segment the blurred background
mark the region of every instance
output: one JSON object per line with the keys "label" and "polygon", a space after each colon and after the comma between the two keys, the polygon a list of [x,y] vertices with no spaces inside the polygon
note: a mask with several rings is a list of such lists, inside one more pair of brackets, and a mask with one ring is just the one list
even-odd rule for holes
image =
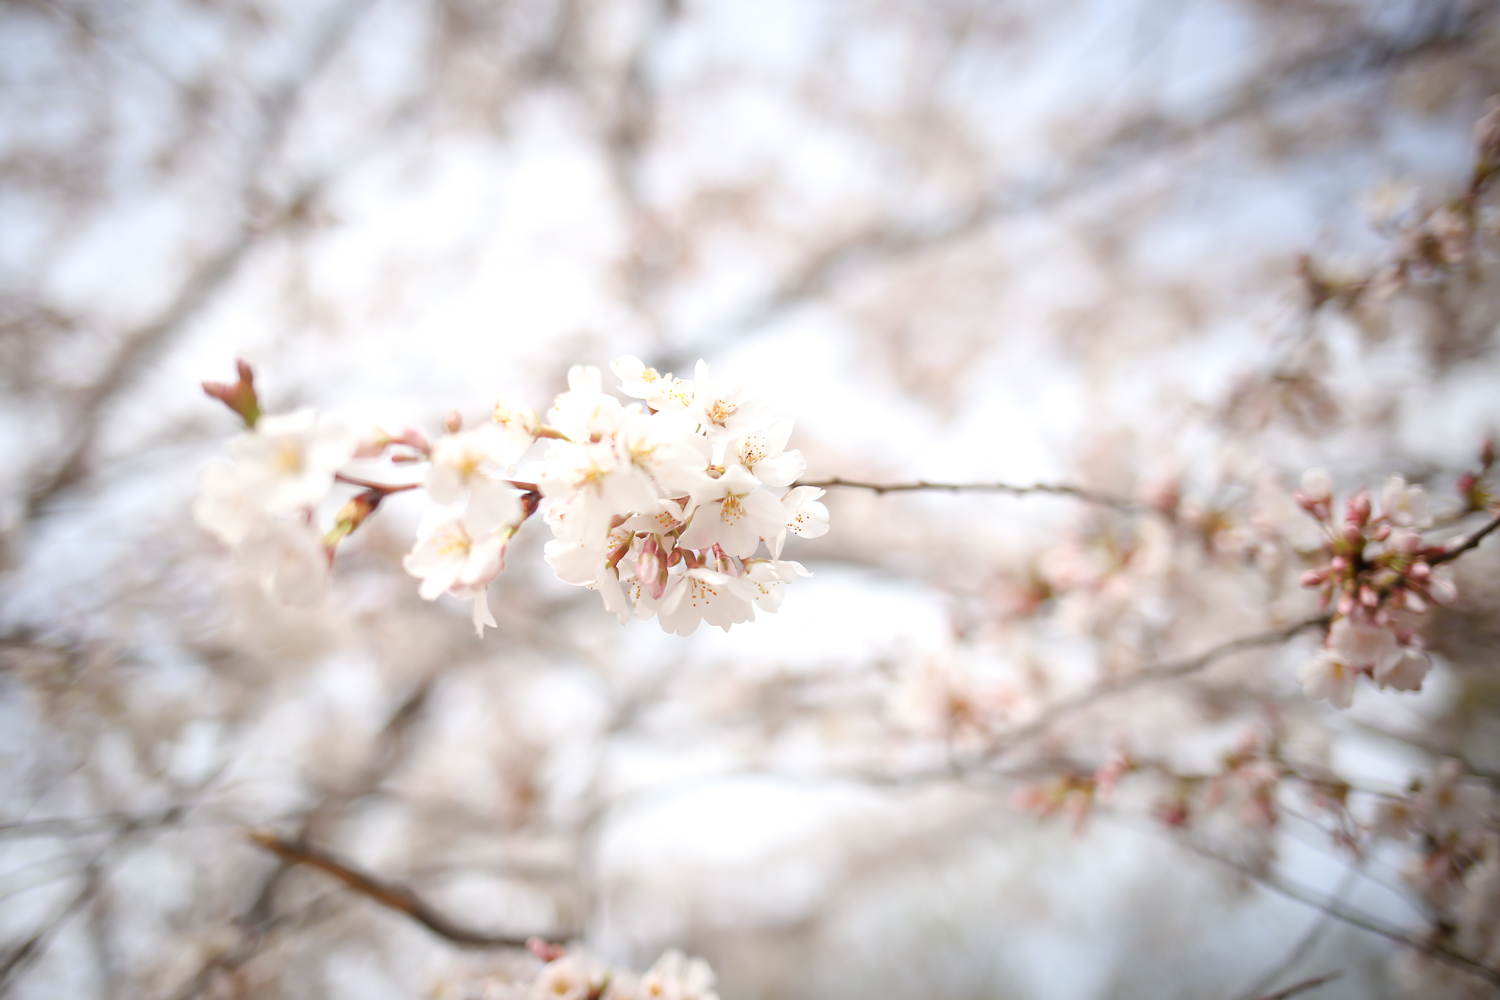
{"label": "blurred background", "polygon": [[[1420,697],[1362,691],[1351,714],[1306,702],[1292,675],[1312,635],[1227,658],[1201,678],[1101,705],[984,768],[953,763],[1059,696],[1314,613],[1296,552],[1316,537],[1286,495],[1306,467],[1325,466],[1343,490],[1401,471],[1442,497],[1499,422],[1493,342],[1500,301],[1484,247],[1464,267],[1344,303],[1329,290],[1380,273],[1418,219],[1466,189],[1474,161],[1473,125],[1500,84],[1500,4],[1471,0],[223,0],[11,0],[0,14],[0,987],[22,997],[468,997],[495,990],[506,956],[457,947],[315,870],[284,867],[245,832],[272,829],[409,888],[467,927],[569,941],[640,969],[673,944],[712,961],[723,998],[1235,997],[1339,970],[1317,997],[1404,996],[1389,945],[1262,887],[1273,871],[1405,927],[1422,923],[1392,860],[1372,856],[1355,875],[1314,816],[1205,826],[1213,851],[1195,851],[1155,817],[1163,790],[1144,777],[1079,825],[1013,807],[1016,794],[1071,766],[1096,767],[1120,740],[1192,766],[1267,730],[1307,760],[1394,790],[1445,751],[1497,766],[1494,561],[1464,560],[1460,604],[1431,626],[1441,664]],[[603,614],[597,595],[558,582],[542,559],[543,525],[525,526],[490,597],[501,627],[478,640],[459,601],[422,602],[401,567],[423,500],[397,496],[341,549],[330,596],[309,611],[280,608],[188,514],[202,467],[239,428],[198,386],[249,359],[269,412],[309,405],[352,420],[438,431],[449,409],[481,421],[502,391],[544,410],[574,364],[606,365],[624,353],[688,378],[700,357],[794,419],[811,480],[1068,483],[1124,500],[1117,508],[1054,495],[830,492],[831,533],[787,548],[814,573],[761,621],[680,638]]]}

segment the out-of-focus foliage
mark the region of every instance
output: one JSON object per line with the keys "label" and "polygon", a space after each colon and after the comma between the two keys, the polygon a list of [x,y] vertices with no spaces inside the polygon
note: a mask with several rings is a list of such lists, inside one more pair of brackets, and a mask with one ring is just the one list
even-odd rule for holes
{"label": "out-of-focus foliage", "polygon": [[[478,935],[584,941],[604,960],[645,969],[669,944],[709,958],[724,997],[1249,997],[1335,970],[1317,996],[1469,995],[1474,979],[1265,888],[1299,886],[1318,905],[1356,908],[1421,943],[1468,948],[1396,867],[1437,851],[1370,844],[1356,827],[1446,755],[1493,779],[1497,753],[1493,541],[1456,561],[1458,601],[1415,622],[1437,664],[1419,696],[1360,687],[1346,715],[1305,699],[1294,672],[1316,647],[1317,597],[1296,585],[1320,539],[1289,495],[1306,467],[1328,467],[1341,496],[1397,472],[1426,485],[1449,536],[1479,527],[1454,489],[1497,420],[1495,205],[1480,197],[1461,240],[1439,214],[1471,189],[1475,124],[1500,86],[1500,5],[1479,0],[1062,0],[334,0],[320,3],[35,0],[0,9],[0,304],[0,991],[39,997],[471,996],[539,963],[507,949],[464,949],[316,867],[290,863],[246,834],[273,835],[405,888]],[[188,516],[200,469],[238,425],[197,387],[250,358],[267,412],[305,406],[388,427],[486,419],[499,391],[544,409],[570,366],[628,354],[685,374],[703,356],[794,417],[811,480],[1066,483],[1105,497],[831,490],[832,532],[787,549],[814,571],[774,618],[684,639],[603,615],[596,595],[555,581],[528,524],[490,597],[500,627],[479,642],[457,602],[423,603],[403,570],[421,503],[395,496],[341,548],[329,597],[308,611],[275,605]],[[1144,671],[1177,665],[1169,683],[1138,682]]]}

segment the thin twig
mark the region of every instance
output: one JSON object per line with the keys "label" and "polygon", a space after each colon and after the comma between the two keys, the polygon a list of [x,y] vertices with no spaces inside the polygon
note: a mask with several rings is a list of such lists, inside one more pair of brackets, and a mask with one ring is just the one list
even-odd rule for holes
{"label": "thin twig", "polygon": [[1177,841],[1199,855],[1231,868],[1260,885],[1285,897],[1312,907],[1339,921],[1415,950],[1482,978],[1493,985],[1500,986],[1500,971],[1476,961],[1439,943],[1423,940],[1365,914],[1351,910],[1339,903],[1325,899],[1308,890],[1220,855],[1188,837],[1181,837]]}
{"label": "thin twig", "polygon": [[456,944],[473,947],[501,947],[522,948],[526,946],[527,937],[487,934],[463,927],[424,902],[406,887],[385,881],[360,871],[324,852],[305,844],[296,844],[264,831],[252,831],[247,835],[253,842],[273,852],[286,864],[312,867],[338,879],[351,888],[390,909],[403,914],[439,936]]}
{"label": "thin twig", "polygon": [[1500,514],[1497,514],[1485,525],[1470,535],[1459,545],[1429,560],[1430,565],[1438,565],[1455,559],[1466,552],[1477,547],[1485,537],[1500,527]]}
{"label": "thin twig", "polygon": [[1287,1000],[1291,997],[1314,989],[1338,978],[1343,974],[1341,970],[1332,972],[1306,980],[1285,988],[1275,993],[1264,996],[1259,1000]]}
{"label": "thin twig", "polygon": [[879,495],[897,492],[930,491],[969,492],[1000,492],[1019,496],[1038,493],[1069,496],[1087,502],[1124,510],[1147,509],[1168,516],[1167,512],[1147,504],[1123,499],[1069,485],[1038,483],[1025,486],[1005,483],[938,483],[922,480],[906,483],[882,484],[846,479],[836,476],[824,480],[800,481],[793,485],[826,488],[852,488],[869,490]]}
{"label": "thin twig", "polygon": [[1233,653],[1283,642],[1304,631],[1326,625],[1331,617],[1325,614],[1304,619],[1283,628],[1243,637],[1221,644],[1191,658],[1153,668],[1147,668],[1124,678],[1095,686],[1056,703],[1037,718],[1007,732],[980,757],[979,763],[990,761],[1043,732],[1065,716],[1072,715],[1101,700],[1131,689],[1168,680],[1178,679],[1206,668],[1218,660]]}

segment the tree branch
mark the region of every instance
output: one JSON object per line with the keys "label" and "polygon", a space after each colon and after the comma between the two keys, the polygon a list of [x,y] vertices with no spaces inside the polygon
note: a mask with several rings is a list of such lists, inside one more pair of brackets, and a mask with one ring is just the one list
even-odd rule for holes
{"label": "tree branch", "polygon": [[525,948],[527,937],[487,934],[464,927],[432,908],[406,887],[379,879],[356,869],[327,853],[307,845],[293,843],[268,832],[253,831],[248,834],[249,839],[277,855],[286,864],[312,867],[338,879],[355,891],[394,911],[401,913],[446,940],[463,946]]}
{"label": "tree branch", "polygon": [[1431,565],[1438,565],[1455,559],[1466,552],[1478,547],[1485,537],[1500,527],[1500,514],[1496,514],[1489,522],[1466,538],[1461,544],[1454,548],[1449,549],[1442,554],[1429,560]]}
{"label": "tree branch", "polygon": [[1068,496],[1091,503],[1123,510],[1147,510],[1171,517],[1164,511],[1148,504],[1123,499],[1069,485],[1040,483],[1023,486],[1005,483],[936,483],[923,480],[907,483],[882,484],[846,479],[837,476],[822,480],[800,481],[793,485],[825,488],[849,488],[870,490],[878,495],[897,492],[932,491],[965,492],[999,492],[1018,496],[1038,493]]}

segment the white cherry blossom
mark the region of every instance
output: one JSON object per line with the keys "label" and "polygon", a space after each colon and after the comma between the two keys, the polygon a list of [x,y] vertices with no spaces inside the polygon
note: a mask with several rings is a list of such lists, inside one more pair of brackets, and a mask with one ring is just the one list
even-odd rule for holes
{"label": "white cherry blossom", "polygon": [[329,588],[330,556],[316,527],[304,518],[263,518],[256,522],[235,549],[237,560],[246,568],[259,574],[266,590],[280,602],[297,607],[309,606],[319,600]]}
{"label": "white cherry blossom", "polygon": [[786,447],[793,427],[793,421],[788,418],[778,418],[734,439],[727,448],[727,456],[745,467],[765,485],[773,487],[788,487],[806,470],[806,461],[799,450],[786,451]]}
{"label": "white cherry blossom", "polygon": [[1303,686],[1306,697],[1312,701],[1327,700],[1334,708],[1347,709],[1352,703],[1358,672],[1348,661],[1331,649],[1325,649],[1301,665],[1297,672],[1297,679]]}
{"label": "white cherry blossom", "polygon": [[744,399],[743,384],[710,379],[708,363],[699,360],[695,371],[693,400],[690,411],[705,433],[713,440],[724,440],[745,434],[757,428],[770,417],[763,401]]}
{"label": "white cherry blossom", "polygon": [[487,606],[487,585],[503,571],[506,545],[514,526],[494,527],[483,521],[476,520],[467,511],[457,512],[451,508],[433,507],[428,510],[419,524],[416,545],[403,561],[403,569],[421,580],[419,595],[430,602],[447,591],[457,598],[475,600],[474,617],[476,629],[482,636],[484,626],[496,624]]}
{"label": "white cherry blossom", "polygon": [[423,486],[437,503],[447,505],[467,503],[472,517],[491,526],[519,522],[521,510],[518,492],[501,477],[521,456],[531,443],[531,439],[492,425],[446,435],[437,441],[432,450],[431,464]]}
{"label": "white cherry blossom", "polygon": [[240,468],[245,486],[259,494],[264,509],[271,514],[287,513],[315,506],[331,493],[338,468],[351,459],[359,443],[359,435],[340,423],[319,419],[313,408],[303,408],[292,413],[260,417],[254,428],[230,441],[228,447],[231,456]]}
{"label": "white cherry blossom", "polygon": [[1401,647],[1396,656],[1375,667],[1373,675],[1377,684],[1383,688],[1390,688],[1400,691],[1419,691],[1431,665],[1430,657],[1422,650],[1412,647]]}
{"label": "white cherry blossom", "polygon": [[681,538],[681,544],[692,549],[709,548],[717,544],[729,555],[743,558],[753,555],[762,537],[774,537],[785,528],[785,510],[774,495],[759,489],[760,482],[742,465],[728,465],[720,478],[706,480],[691,493],[694,510],[691,523]]}
{"label": "white cherry blossom", "polygon": [[666,631],[685,636],[694,632],[701,621],[728,631],[731,625],[747,621],[753,617],[752,590],[747,582],[728,574],[705,568],[696,568],[670,578],[667,590],[656,611],[657,617]]}
{"label": "white cherry blossom", "polygon": [[637,995],[638,1000],[719,1000],[714,990],[715,976],[707,962],[699,958],[688,958],[683,952],[673,949],[663,954],[647,973],[641,977]]}
{"label": "white cherry blossom", "polygon": [[772,555],[779,558],[788,531],[801,537],[814,538],[826,534],[829,529],[829,513],[826,506],[818,501],[827,491],[817,487],[804,486],[792,488],[781,500],[785,520],[782,528],[770,542]]}
{"label": "white cherry blossom", "polygon": [[266,515],[262,495],[247,478],[240,467],[226,462],[214,462],[204,468],[200,476],[200,493],[191,508],[195,521],[230,547],[237,546]]}
{"label": "white cherry blossom", "polygon": [[1433,519],[1429,511],[1428,498],[1421,486],[1407,486],[1403,476],[1393,475],[1386,480],[1382,490],[1382,511],[1395,526],[1424,528],[1432,526]]}

